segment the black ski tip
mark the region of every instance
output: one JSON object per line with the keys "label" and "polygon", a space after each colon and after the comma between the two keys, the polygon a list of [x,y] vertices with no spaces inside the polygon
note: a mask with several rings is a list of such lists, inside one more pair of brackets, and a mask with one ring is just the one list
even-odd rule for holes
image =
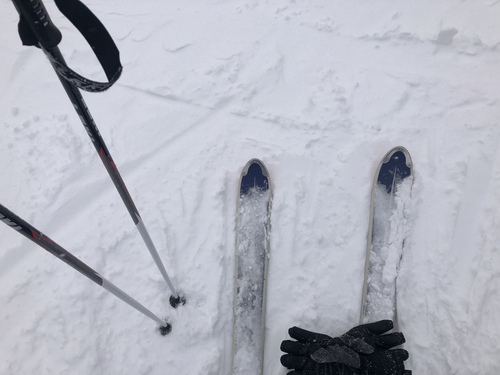
{"label": "black ski tip", "polygon": [[385,186],[387,193],[391,193],[395,182],[397,183],[412,175],[412,163],[411,158],[407,150],[403,147],[400,146],[393,149],[387,153],[382,161],[377,179],[377,183]]}
{"label": "black ski tip", "polygon": [[240,191],[240,195],[244,195],[248,193],[249,190],[253,188],[257,188],[261,190],[269,190],[269,185],[268,172],[264,165],[259,159],[253,159],[248,162],[243,171],[241,180]]}
{"label": "black ski tip", "polygon": [[177,296],[171,295],[169,300],[170,304],[173,308],[176,308],[181,305],[185,305],[186,303],[186,299],[183,295],[179,294]]}
{"label": "black ski tip", "polygon": [[159,330],[162,336],[164,336],[171,332],[172,328],[172,325],[168,323],[165,322],[165,325],[159,327]]}

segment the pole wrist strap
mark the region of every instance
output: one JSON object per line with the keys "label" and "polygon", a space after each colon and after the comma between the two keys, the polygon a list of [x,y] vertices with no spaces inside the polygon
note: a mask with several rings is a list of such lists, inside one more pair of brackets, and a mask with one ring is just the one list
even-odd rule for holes
{"label": "pole wrist strap", "polygon": [[55,53],[55,49],[62,39],[62,35],[51,21],[43,5],[41,0],[12,0],[20,15],[20,20],[18,26],[19,34],[23,45],[41,47],[58,73],[65,79],[80,89],[91,92],[100,92],[108,89],[117,81],[121,74],[122,68],[117,47],[106,29],[96,16],[82,3],[78,0],[55,0],[55,4],[61,12],[81,33],[93,50],[106,75],[108,82],[100,82],[94,81],[80,75],[73,70]]}

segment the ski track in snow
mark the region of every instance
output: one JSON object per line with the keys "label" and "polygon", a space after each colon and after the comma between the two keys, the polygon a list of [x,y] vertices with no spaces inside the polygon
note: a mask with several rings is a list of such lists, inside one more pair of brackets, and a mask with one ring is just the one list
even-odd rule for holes
{"label": "ski track in snow", "polygon": [[[168,305],[168,291],[48,62],[38,49],[22,47],[17,34],[17,14],[11,2],[2,2],[1,81],[0,202],[35,226],[157,314],[169,318],[174,328],[166,338],[159,335],[154,324],[6,226],[0,226],[0,374],[230,374],[231,335],[237,181],[242,165],[256,156],[267,164],[274,186],[264,374],[286,374],[279,362],[279,346],[292,324],[337,336],[357,324],[361,298],[371,182],[378,161],[392,146],[406,146],[414,159],[415,175],[411,201],[407,205],[409,231],[398,278],[398,318],[410,355],[407,366],[417,374],[492,374],[500,372],[500,235],[500,128],[499,124],[500,4],[494,1],[451,0],[404,3],[395,0],[301,4],[293,1],[182,1],[123,2],[85,1],[109,30],[120,50],[124,72],[117,84],[106,93],[83,95],[147,226],[174,283],[187,296],[188,304],[175,310]],[[57,11],[53,3],[45,4],[64,36],[61,49],[71,67],[92,78],[101,80],[103,75],[83,39]]]}

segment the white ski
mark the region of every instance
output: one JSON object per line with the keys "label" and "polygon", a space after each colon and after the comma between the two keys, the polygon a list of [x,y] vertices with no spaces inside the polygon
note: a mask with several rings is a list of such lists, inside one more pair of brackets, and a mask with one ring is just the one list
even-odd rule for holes
{"label": "white ski", "polygon": [[365,271],[361,307],[360,324],[385,319],[392,319],[397,326],[397,277],[407,231],[405,212],[405,205],[410,197],[413,178],[413,165],[409,152],[403,147],[395,147],[386,154],[377,168],[372,189],[369,228],[366,256]]}
{"label": "white ski", "polygon": [[269,174],[263,163],[256,159],[252,159],[246,165],[243,170],[240,181],[240,188],[237,212],[236,247],[236,258],[234,298],[233,341],[232,366],[233,375],[262,375],[263,365],[265,330],[266,291],[270,236],[270,216],[272,196]]}

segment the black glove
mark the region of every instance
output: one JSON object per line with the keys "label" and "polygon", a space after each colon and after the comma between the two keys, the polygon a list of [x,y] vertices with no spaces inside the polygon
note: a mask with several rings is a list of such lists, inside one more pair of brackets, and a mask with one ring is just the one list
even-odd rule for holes
{"label": "black glove", "polygon": [[404,369],[404,362],[409,356],[408,351],[401,349],[388,350],[404,343],[405,339],[402,333],[383,334],[393,328],[393,322],[388,319],[376,322],[362,325],[355,327],[342,336],[334,338],[323,334],[311,332],[297,327],[289,328],[289,335],[298,341],[284,340],[281,345],[281,350],[287,353],[281,357],[282,365],[293,370],[287,375],[410,375],[411,371]]}

